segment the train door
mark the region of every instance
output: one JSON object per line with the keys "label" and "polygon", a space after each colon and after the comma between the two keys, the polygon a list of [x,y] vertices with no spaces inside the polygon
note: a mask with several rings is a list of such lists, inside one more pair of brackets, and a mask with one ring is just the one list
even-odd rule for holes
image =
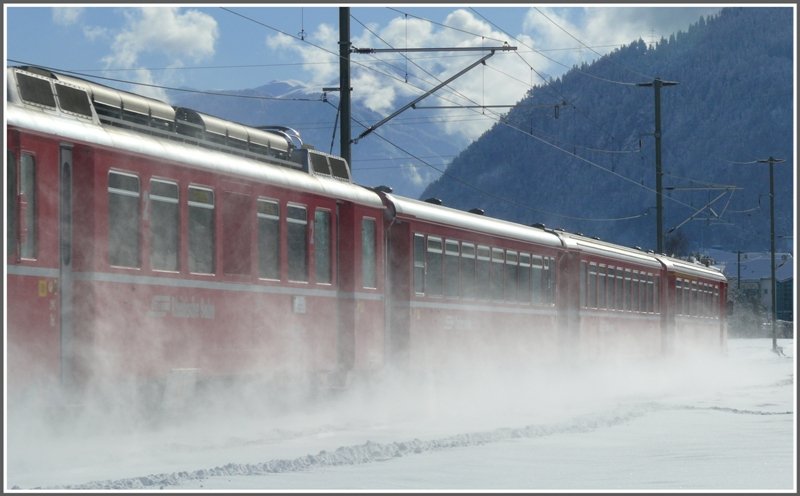
{"label": "train door", "polygon": [[59,215],[59,272],[60,286],[59,290],[60,316],[60,351],[61,377],[62,385],[69,387],[74,385],[74,361],[73,310],[72,299],[73,293],[72,252],[72,197],[73,153],[72,146],[68,144],[61,144],[59,151],[59,203],[58,207]]}

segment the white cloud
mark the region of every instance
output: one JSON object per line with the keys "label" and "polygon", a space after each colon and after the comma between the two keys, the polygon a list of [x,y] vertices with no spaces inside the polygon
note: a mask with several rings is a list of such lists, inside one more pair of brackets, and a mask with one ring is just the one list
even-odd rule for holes
{"label": "white cloud", "polygon": [[195,10],[182,11],[176,7],[147,7],[126,11],[126,25],[121,32],[116,35],[112,47],[112,53],[103,59],[108,66],[132,67],[138,62],[141,55],[148,53],[161,55],[174,62],[182,61],[186,59],[196,62],[213,56],[218,33],[216,20],[205,14]]}
{"label": "white cloud", "polygon": [[[717,8],[634,7],[614,8],[603,7],[561,8],[539,7],[553,22],[534,9],[526,11],[521,33],[504,34],[468,9],[456,9],[441,23],[449,27],[443,27],[421,19],[399,15],[384,25],[368,24],[370,31],[363,30],[352,39],[353,46],[360,48],[438,47],[499,46],[504,42],[517,47],[516,53],[498,51],[481,66],[476,67],[434,94],[421,101],[418,105],[511,105],[517,103],[533,85],[542,83],[541,74],[546,78],[556,77],[575,64],[594,60],[599,55],[581,46],[565,30],[590,46],[627,44],[641,37],[647,40],[652,31],[658,39],[680,29],[685,29],[700,16],[717,12]],[[408,53],[408,61],[399,52],[382,54],[352,54],[351,75],[354,100],[383,115],[389,114],[481,58],[486,52],[460,52]],[[267,46],[272,49],[278,48],[300,56],[303,61],[321,63],[306,67],[312,77],[311,86],[335,85],[339,79],[338,53],[331,54],[283,35],[267,37]],[[474,110],[475,118],[461,120],[443,119],[443,127],[448,133],[474,139],[494,124],[504,109]],[[306,40],[323,47],[338,47],[338,28],[323,24]],[[535,49],[574,48],[570,50],[544,53],[550,58],[531,52],[528,46]],[[609,53],[614,46],[595,49],[601,53]],[[431,110],[429,115],[442,115],[442,112]]]}
{"label": "white cloud", "polygon": [[[137,68],[142,64],[142,57],[153,57],[169,67],[182,67],[187,62],[197,62],[214,56],[216,42],[219,36],[217,22],[213,17],[195,10],[188,10],[175,7],[145,7],[125,11],[125,24],[122,30],[113,37],[110,54],[102,59],[106,67],[130,69],[130,78],[142,83],[156,84],[151,71]],[[137,92],[161,99],[166,99],[163,90],[156,88],[143,87],[135,89]],[[165,80],[159,80],[157,84],[167,84]],[[100,34],[99,30],[93,34]]]}
{"label": "white cloud", "polygon": [[400,165],[401,174],[414,186],[420,188],[426,186],[440,175],[438,172],[435,172],[421,165],[417,165],[410,163]]}
{"label": "white cloud", "polygon": [[100,26],[91,26],[87,25],[83,27],[83,33],[85,38],[90,41],[98,41],[96,40],[109,37],[109,31],[107,28]]}
{"label": "white cloud", "polygon": [[79,20],[85,8],[73,7],[55,7],[51,9],[53,23],[57,25],[64,26],[70,26],[76,24]]}
{"label": "white cloud", "polygon": [[[539,61],[545,69],[557,73],[563,72],[565,68],[581,62],[590,62],[598,57],[597,52],[604,54],[612,51],[620,45],[626,45],[638,39],[649,42],[658,40],[680,30],[685,30],[701,16],[707,16],[718,12],[719,8],[702,8],[663,6],[659,7],[614,7],[593,6],[578,8],[555,8],[541,7],[528,9],[522,29],[532,37],[534,49],[571,48],[573,49],[547,54],[562,65],[540,56]],[[591,50],[582,46],[581,42],[594,48]]]}

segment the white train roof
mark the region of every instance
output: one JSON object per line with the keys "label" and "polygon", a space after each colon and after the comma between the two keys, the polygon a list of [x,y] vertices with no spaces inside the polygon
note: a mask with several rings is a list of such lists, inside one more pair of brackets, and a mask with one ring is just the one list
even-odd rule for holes
{"label": "white train roof", "polygon": [[127,129],[100,126],[91,120],[81,119],[60,118],[52,113],[11,103],[6,108],[6,124],[43,134],[53,135],[63,140],[88,144],[171,162],[218,174],[230,175],[280,187],[344,199],[365,205],[382,208],[383,204],[377,194],[366,188],[333,178],[322,177],[286,167],[272,165],[246,158],[153,136],[144,135]]}
{"label": "white train roof", "polygon": [[385,194],[386,199],[393,207],[398,217],[409,219],[413,219],[448,227],[453,227],[478,233],[483,233],[499,237],[534,243],[541,245],[562,248],[562,241],[553,233],[511,222],[484,216],[422,201],[405,198],[389,194]]}

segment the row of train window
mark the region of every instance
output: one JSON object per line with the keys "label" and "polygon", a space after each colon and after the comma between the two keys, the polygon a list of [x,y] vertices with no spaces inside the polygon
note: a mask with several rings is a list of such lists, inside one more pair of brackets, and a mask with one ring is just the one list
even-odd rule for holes
{"label": "row of train window", "polygon": [[553,305],[555,300],[555,267],[553,258],[539,255],[428,235],[414,233],[413,285],[417,295],[514,302],[526,304]]}
{"label": "row of train window", "polygon": [[[286,222],[287,280],[295,282],[309,282],[310,255],[314,261],[314,283],[332,284],[332,253],[333,239],[331,209],[315,208],[311,219],[306,205],[286,202],[283,214],[279,200],[257,197],[254,213],[250,196],[226,191],[222,193],[222,229],[215,227],[216,192],[211,188],[190,184],[187,194],[188,224],[186,236],[188,247],[188,270],[193,273],[212,274],[217,273],[215,250],[217,234],[223,235],[222,272],[231,275],[247,275],[251,273],[253,256],[250,240],[255,231],[257,238],[257,263],[259,279],[281,280],[281,223]],[[109,263],[115,266],[140,267],[139,218],[140,187],[138,176],[111,170],[109,174]],[[179,185],[175,182],[153,178],[150,182],[149,200],[150,256],[152,268],[156,270],[179,271]],[[362,283],[365,288],[376,288],[376,219],[364,217],[361,226],[362,252]]]}
{"label": "row of train window", "polygon": [[700,281],[694,281],[678,278],[676,281],[676,311],[679,315],[701,317],[719,317],[720,313],[720,297],[719,288],[711,284]]}
{"label": "row of train window", "polygon": [[657,274],[626,268],[583,261],[582,265],[580,285],[581,289],[581,307],[595,309],[649,313],[659,313],[659,290],[660,278]]}
{"label": "row of train window", "polygon": [[[281,281],[281,220],[286,222],[287,251],[287,279],[296,282],[309,282],[309,255],[314,256],[314,282],[324,284],[332,283],[332,245],[331,210],[317,208],[309,222],[307,205],[287,202],[283,218],[278,200],[258,197],[256,212],[251,212],[251,198],[246,195],[224,191],[222,198],[223,273],[235,275],[250,275],[253,257],[251,244],[241,240],[249,240],[255,229],[257,237],[257,262],[259,278]],[[141,190],[139,176],[111,170],[108,176],[108,262],[111,266],[141,268]],[[17,170],[14,154],[8,151],[7,204],[7,247],[10,258],[35,259],[37,255],[36,190],[36,169],[33,155],[23,153]],[[154,271],[180,271],[180,198],[178,182],[152,178],[148,192],[150,265]],[[188,246],[188,270],[193,273],[212,274],[217,272],[215,252],[217,229],[215,225],[216,192],[208,187],[189,185],[186,201],[188,212],[187,242]],[[362,283],[365,288],[376,288],[376,219],[364,217],[361,228],[362,252]]]}

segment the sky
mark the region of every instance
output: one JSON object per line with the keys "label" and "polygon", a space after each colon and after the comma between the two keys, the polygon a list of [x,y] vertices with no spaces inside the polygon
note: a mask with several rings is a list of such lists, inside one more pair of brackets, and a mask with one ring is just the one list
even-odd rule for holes
{"label": "sky", "polygon": [[[230,4],[184,6],[180,4],[102,5],[4,4],[6,65],[30,64],[106,78],[98,82],[168,101],[164,86],[205,90],[233,90],[254,88],[275,80],[298,81],[315,90],[338,85],[338,6],[291,4],[262,5]],[[468,3],[449,6],[384,4],[350,6],[352,46],[362,48],[500,47],[507,43],[517,50],[498,51],[482,66],[476,67],[424,102],[429,105],[511,105],[519,101],[531,87],[556,77],[575,64],[589,61],[640,38],[652,43],[719,11],[720,6],[609,6],[604,4],[569,6],[543,4],[505,5]],[[385,116],[470,65],[487,52],[433,52],[352,54],[353,99]],[[448,132],[464,134],[474,140],[490,125],[490,121],[478,121],[472,126],[452,122]]]}

